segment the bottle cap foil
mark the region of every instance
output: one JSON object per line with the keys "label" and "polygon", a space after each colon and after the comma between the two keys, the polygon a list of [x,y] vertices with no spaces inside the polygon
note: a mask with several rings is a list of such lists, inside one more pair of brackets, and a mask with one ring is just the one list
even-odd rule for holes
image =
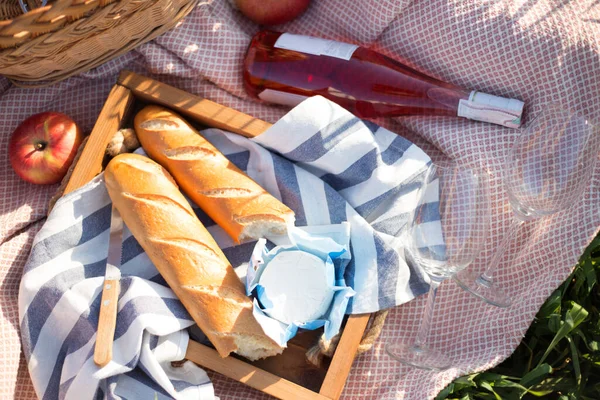
{"label": "bottle cap foil", "polygon": [[521,117],[524,105],[522,101],[495,96],[476,91],[472,91],[468,100],[460,99],[458,110],[458,116],[470,119],[502,125],[511,128],[519,128],[521,124]]}

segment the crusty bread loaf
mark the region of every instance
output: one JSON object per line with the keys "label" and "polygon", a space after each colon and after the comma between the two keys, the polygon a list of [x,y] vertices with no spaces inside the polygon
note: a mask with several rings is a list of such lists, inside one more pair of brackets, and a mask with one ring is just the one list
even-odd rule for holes
{"label": "crusty bread loaf", "polygon": [[232,267],[210,234],[199,220],[167,171],[149,158],[134,154],[122,154],[111,160],[105,171],[105,182],[109,194],[125,223],[192,317],[209,339],[223,358],[232,351],[253,360],[281,353],[282,349],[265,334],[253,315],[253,305],[251,299],[245,295],[245,289]]}
{"label": "crusty bread loaf", "polygon": [[146,153],[170,172],[184,192],[237,242],[273,235],[281,235],[286,233],[288,226],[293,225],[294,219],[294,212],[267,192],[232,163],[180,116],[162,107],[152,105],[144,108],[135,117],[134,126],[139,139]]}

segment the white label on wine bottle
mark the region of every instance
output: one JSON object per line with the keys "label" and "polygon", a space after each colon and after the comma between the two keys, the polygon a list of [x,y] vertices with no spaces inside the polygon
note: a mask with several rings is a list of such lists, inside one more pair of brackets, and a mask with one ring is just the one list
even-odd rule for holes
{"label": "white label on wine bottle", "polygon": [[274,47],[316,55],[323,55],[348,60],[351,58],[354,52],[359,46],[335,41],[308,36],[283,33],[277,40],[274,45]]}
{"label": "white label on wine bottle", "polygon": [[257,96],[261,99],[267,102],[285,105],[293,107],[299,104],[304,100],[309,97],[301,95],[275,90],[269,89],[265,89]]}
{"label": "white label on wine bottle", "polygon": [[458,116],[480,121],[493,123],[512,128],[518,128],[521,123],[521,116],[524,104],[522,101],[495,96],[476,91],[472,91],[468,100],[459,100]]}

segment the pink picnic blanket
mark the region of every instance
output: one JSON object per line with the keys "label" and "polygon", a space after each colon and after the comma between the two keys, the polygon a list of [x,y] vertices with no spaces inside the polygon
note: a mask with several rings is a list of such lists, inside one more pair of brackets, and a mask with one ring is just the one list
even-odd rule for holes
{"label": "pink picnic blanket", "polygon": [[[499,95],[526,101],[525,122],[553,101],[585,113],[593,120],[600,121],[600,4],[594,0],[563,2],[551,0],[490,1],[476,0],[367,0],[363,1],[315,0],[304,16],[278,29],[365,45],[393,57],[406,59],[414,67],[451,83]],[[0,279],[0,398],[35,399],[20,344],[17,295],[22,271],[33,238],[44,221],[49,200],[57,186],[33,186],[18,179],[8,163],[7,146],[10,133],[26,116],[50,109],[67,113],[89,132],[120,69],[129,69],[274,123],[287,109],[259,104],[247,98],[242,86],[241,62],[250,38],[259,28],[240,15],[226,0],[202,1],[176,29],[103,66],[49,88],[28,90],[15,87],[0,77]],[[571,209],[523,227],[505,256],[507,260],[498,280],[514,295],[515,303],[510,309],[499,309],[485,304],[448,282],[441,287],[430,338],[431,345],[445,352],[455,360],[453,367],[443,373],[427,372],[399,365],[383,352],[384,342],[414,337],[424,304],[423,297],[391,310],[380,339],[373,350],[357,357],[342,397],[377,399],[431,399],[456,376],[489,368],[501,362],[516,348],[543,301],[568,275],[600,226],[600,169],[596,170],[591,187]],[[511,212],[500,178],[502,158],[519,131],[457,118],[435,117],[409,117],[375,121],[420,146],[436,161],[453,159],[465,165],[484,163],[493,175],[494,224],[492,234],[473,269],[482,270],[492,255],[508,225]],[[211,374],[216,393],[222,399],[262,399],[268,396],[216,374]]]}

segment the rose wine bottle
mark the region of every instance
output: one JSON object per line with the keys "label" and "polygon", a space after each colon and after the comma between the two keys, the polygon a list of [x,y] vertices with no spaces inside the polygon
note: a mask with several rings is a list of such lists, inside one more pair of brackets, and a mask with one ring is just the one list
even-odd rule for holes
{"label": "rose wine bottle", "polygon": [[425,75],[395,60],[369,49],[350,44],[306,36],[262,30],[253,37],[244,61],[244,83],[246,91],[252,96],[267,102],[294,106],[310,96],[320,95],[342,106],[360,118],[369,118],[414,115],[433,115],[456,116],[498,124],[513,128],[519,128],[524,103],[518,100],[495,96],[472,90],[467,90]]}

